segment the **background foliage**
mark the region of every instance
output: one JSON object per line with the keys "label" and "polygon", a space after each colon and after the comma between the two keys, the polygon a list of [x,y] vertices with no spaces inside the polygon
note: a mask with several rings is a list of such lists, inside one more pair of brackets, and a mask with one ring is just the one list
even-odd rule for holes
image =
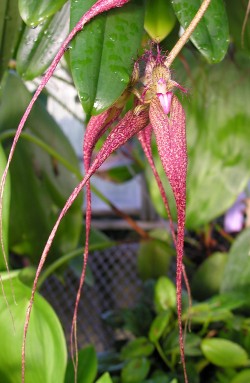
{"label": "background foliage", "polygon": [[[242,383],[249,381],[249,309],[248,296],[250,271],[248,265],[249,229],[245,230],[229,248],[234,239],[224,235],[224,246],[218,246],[217,237],[222,232],[219,217],[225,213],[249,182],[250,161],[248,144],[249,110],[247,103],[250,89],[249,79],[250,31],[246,0],[212,0],[207,12],[173,66],[173,77],[189,90],[188,95],[180,97],[187,113],[187,133],[189,157],[189,167],[187,185],[187,244],[187,252],[193,252],[185,260],[191,283],[192,294],[196,301],[188,312],[188,304],[182,319],[192,318],[192,334],[187,333],[186,348],[189,374],[193,382]],[[20,382],[22,327],[31,289],[24,284],[22,268],[28,265],[25,283],[30,284],[43,247],[53,224],[67,197],[81,177],[78,159],[68,140],[46,109],[46,92],[33,109],[16,151],[5,191],[3,222],[4,244],[9,253],[12,279],[18,307],[14,303],[8,274],[2,273],[5,296],[1,296],[1,341],[0,378],[6,382]],[[98,114],[114,103],[129,84],[134,61],[150,46],[150,40],[157,40],[164,51],[170,51],[179,38],[180,27],[187,28],[201,1],[167,0],[131,0],[128,4],[97,17],[73,40],[64,56],[64,67],[76,88],[87,119],[92,115]],[[175,287],[166,276],[170,269],[174,252],[170,238],[161,232],[149,232],[149,239],[142,241],[138,256],[138,271],[147,286],[137,307],[119,313],[119,326],[127,329],[135,338],[126,344],[118,345],[112,357],[108,354],[98,360],[93,346],[79,352],[80,366],[77,382],[90,383],[97,379],[98,383],[123,382],[172,383],[181,382],[175,302]],[[0,4],[0,139],[0,166],[2,171],[16,127],[31,97],[25,82],[37,80],[49,66],[69,30],[95,1],[35,0],[2,0]],[[66,368],[66,346],[60,323],[48,304],[38,295],[36,299],[28,340],[27,371],[26,382],[73,382],[73,369],[71,361]],[[53,245],[47,265],[61,277],[70,260],[83,251],[78,247],[82,230],[82,199],[79,197],[63,220]],[[136,146],[131,159],[134,171],[144,173],[152,202],[159,216],[167,218],[154,178]],[[121,183],[132,176],[123,166],[108,172],[107,177]],[[102,235],[93,233],[92,244],[100,248],[109,246],[114,243]],[[155,152],[155,158],[159,172],[168,192],[172,212],[175,217],[173,198]],[[145,313],[145,325],[138,333],[138,322]],[[0,256],[0,269],[5,271],[5,263]],[[14,323],[10,320],[9,307],[13,315]],[[13,324],[17,335],[13,336]]]}

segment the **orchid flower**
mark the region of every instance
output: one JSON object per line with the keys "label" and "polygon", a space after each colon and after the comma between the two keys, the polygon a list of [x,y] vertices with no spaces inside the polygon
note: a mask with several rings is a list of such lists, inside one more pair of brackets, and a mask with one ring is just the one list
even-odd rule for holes
{"label": "orchid flower", "polygon": [[[143,54],[143,59],[146,63],[144,73],[140,73],[139,59],[135,64],[130,84],[118,101],[107,110],[97,116],[91,118],[87,127],[83,149],[83,157],[85,168],[85,176],[71,194],[61,212],[51,232],[40,259],[33,285],[31,297],[27,310],[24,330],[22,352],[22,383],[25,383],[25,356],[26,340],[29,322],[38,280],[60,222],[85,185],[86,188],[87,205],[86,212],[86,237],[83,268],[76,300],[71,332],[71,352],[73,357],[77,339],[76,327],[78,307],[86,270],[89,246],[89,236],[91,221],[91,205],[90,178],[113,152],[126,143],[131,138],[137,135],[157,181],[166,208],[169,214],[168,202],[160,179],[154,164],[151,148],[151,137],[154,132],[161,162],[174,194],[177,211],[177,236],[171,222],[171,229],[176,247],[177,257],[176,277],[178,322],[181,360],[183,366],[185,383],[188,383],[185,362],[182,321],[181,295],[183,266],[182,264],[184,237],[186,197],[187,152],[186,141],[185,113],[181,104],[174,92],[176,88],[184,92],[187,91],[171,78],[170,66],[175,58],[189,38],[205,12],[211,0],[203,0],[202,4],[194,18],[177,43],[166,58],[158,48],[156,56],[150,51]],[[17,129],[5,169],[2,176],[0,188],[0,229],[1,245],[5,256],[2,234],[2,209],[4,188],[9,167],[19,138],[25,123],[35,102],[47,83],[72,39],[92,18],[115,7],[121,7],[130,0],[98,0],[82,17],[65,40],[46,73],[25,112]],[[126,113],[122,119],[118,119],[131,92],[135,97],[134,108]],[[93,161],[91,157],[94,148],[98,140],[110,127],[110,132]],[[77,352],[76,354],[75,369],[77,369]],[[7,261],[5,257],[6,266],[8,271]],[[118,120],[117,125],[113,124]]]}

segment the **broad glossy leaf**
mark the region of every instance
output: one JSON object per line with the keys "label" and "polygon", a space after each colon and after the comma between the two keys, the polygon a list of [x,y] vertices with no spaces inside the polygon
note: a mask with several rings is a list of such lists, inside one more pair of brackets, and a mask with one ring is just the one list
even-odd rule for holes
{"label": "broad glossy leaf", "polygon": [[[77,382],[80,383],[93,383],[97,373],[97,356],[95,350],[93,346],[88,346],[78,352],[78,361]],[[71,360],[68,364],[64,383],[72,383],[74,380],[75,376],[74,367],[72,362]]]}
{"label": "broad glossy leaf", "polygon": [[[249,138],[250,110],[245,100],[250,98],[250,76],[242,77],[242,71],[238,70],[231,61],[225,60],[220,64],[215,66],[199,65],[192,58],[192,77],[194,86],[189,85],[192,90],[192,97],[181,97],[187,116],[188,157],[189,161],[187,183],[187,199],[186,228],[195,229],[221,215],[233,204],[238,196],[245,189],[250,177],[250,154],[248,142]],[[152,173],[148,167],[146,172],[151,198],[159,214],[166,217],[165,208]],[[168,184],[164,177],[164,173],[160,164],[156,146],[154,146],[154,156],[160,176],[168,191]],[[183,76],[183,66],[179,64],[175,69],[175,75],[176,79]],[[174,205],[172,197],[168,193],[170,205]],[[187,83],[183,84],[188,87]]]}
{"label": "broad glossy leaf", "polygon": [[17,56],[17,70],[22,77],[26,80],[31,80],[40,75],[47,69],[60,47],[63,41],[66,37],[69,31],[69,11],[70,7],[68,2],[63,8],[52,17],[48,19],[35,28],[25,27],[21,40],[18,47]]}
{"label": "broad glossy leaf", "polygon": [[245,288],[249,289],[250,285],[250,272],[249,255],[250,245],[249,243],[250,229],[246,229],[238,236],[231,248],[229,254],[228,261],[225,267],[223,278],[222,277],[221,290],[223,292],[228,292],[236,290],[241,288]]}
{"label": "broad glossy leaf", "polygon": [[157,281],[155,287],[154,304],[155,302],[156,311],[159,312],[164,311],[169,309],[175,309],[176,305],[176,291],[175,287],[173,283],[169,278],[161,276]]}
{"label": "broad glossy leaf", "polygon": [[221,367],[242,367],[246,365],[248,361],[248,355],[246,351],[238,344],[228,340],[220,338],[212,338],[210,339],[206,339],[202,340],[201,344],[201,348],[203,353],[208,360],[215,365]]}
{"label": "broad glossy leaf", "polygon": [[17,0],[1,0],[0,3],[0,82],[4,72],[8,66],[9,61],[12,57],[13,50],[15,45],[17,36],[19,32],[19,28],[21,27],[21,19],[19,13],[18,7]]}
{"label": "broad glossy leaf", "polygon": [[140,357],[142,358],[136,358],[129,361],[123,368],[121,372],[122,382],[123,383],[136,383],[140,382],[144,379],[145,379],[149,371],[150,367],[150,361],[144,357]]}
{"label": "broad glossy leaf", "polygon": [[[8,259],[8,246],[9,224],[10,202],[11,191],[10,184],[10,176],[8,175],[4,193],[3,208],[2,218],[3,240],[6,256]],[[4,151],[2,147],[2,145],[0,145],[0,173],[1,177],[6,165],[6,159]],[[0,246],[0,270],[6,270],[6,266],[4,260],[2,249],[2,246]]]}
{"label": "broad glossy leaf", "polygon": [[[48,303],[37,293],[35,299],[33,306],[27,338],[25,383],[50,383],[52,382],[63,383],[67,360],[67,354],[65,338],[59,321],[56,315]],[[0,297],[0,335],[1,339],[0,358],[0,382],[17,383],[21,382],[21,348],[23,336],[23,330],[26,312],[31,294],[31,289],[21,283],[17,277],[12,280],[17,305],[13,300],[11,285],[8,279],[4,280],[4,289],[8,303],[14,319],[15,331],[14,330],[9,310],[6,305],[6,301],[1,293]]]}
{"label": "broad glossy leaf", "polygon": [[126,360],[127,359],[131,359],[133,358],[145,356],[146,357],[152,354],[154,350],[154,346],[147,338],[143,337],[139,337],[131,341],[122,348],[120,355],[121,358]]}
{"label": "broad glossy leaf", "polygon": [[[13,251],[19,254],[24,254],[32,258],[32,262],[36,263],[39,258],[44,245],[55,221],[65,202],[77,183],[76,177],[56,160],[35,144],[25,141],[21,139],[17,146],[11,167],[12,185],[12,198],[10,224],[10,246]],[[34,106],[27,124],[27,132],[40,139],[50,146],[76,168],[79,166],[77,157],[68,140],[40,102]],[[3,92],[4,96],[0,105],[0,130],[15,129],[30,99],[31,95],[17,75],[9,74],[4,85]],[[55,258],[62,254],[71,250],[77,245],[82,224],[82,200],[79,198],[62,221],[53,245],[49,259]],[[8,151],[10,142],[5,142]]]}
{"label": "broad glossy leaf", "polygon": [[173,9],[171,5],[170,0],[146,0],[146,7],[144,27],[147,32],[152,39],[158,42],[162,41],[171,31],[175,25],[176,19]]}
{"label": "broad glossy leaf", "polygon": [[19,7],[20,13],[22,18],[26,24],[32,27],[36,26],[42,22],[47,18],[51,16],[60,9],[67,0],[19,0]]}
{"label": "broad glossy leaf", "polygon": [[[220,62],[226,54],[229,42],[229,32],[227,16],[223,0],[212,0],[205,14],[195,29],[190,39],[197,48],[209,62],[213,63]],[[186,0],[172,0],[172,4],[174,8],[177,17],[184,29],[186,29],[195,15],[201,4],[200,0],[184,1]]]}
{"label": "broad glossy leaf", "polygon": [[202,263],[194,274],[191,285],[192,293],[193,297],[200,300],[209,298],[215,294],[218,294],[219,292],[223,274],[227,260],[227,254],[218,252],[216,252],[210,256],[204,261]]}
{"label": "broad glossy leaf", "polygon": [[[136,59],[141,40],[143,30],[144,12],[144,5],[142,0],[132,1],[120,8],[115,9],[97,17],[87,25],[76,37],[72,42],[70,54],[71,62],[71,67],[74,80],[80,99],[84,109],[87,114],[98,114],[107,108],[117,100],[128,84],[131,74],[133,66],[133,60]],[[80,18],[95,2],[95,0],[91,0],[81,1],[73,0],[71,4],[71,28]]]}

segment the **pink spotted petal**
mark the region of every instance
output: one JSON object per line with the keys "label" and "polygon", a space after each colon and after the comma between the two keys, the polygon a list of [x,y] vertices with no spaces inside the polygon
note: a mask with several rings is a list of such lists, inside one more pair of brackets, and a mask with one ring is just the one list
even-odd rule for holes
{"label": "pink spotted petal", "polygon": [[140,131],[137,136],[141,144],[150,166],[152,170],[159,189],[162,199],[166,209],[169,220],[171,233],[174,241],[176,247],[176,237],[172,218],[168,201],[163,185],[158,172],[155,165],[152,152],[151,145],[152,129],[153,131],[153,129],[150,123],[146,128]]}
{"label": "pink spotted petal", "polygon": [[[85,173],[88,173],[90,166],[92,154],[95,146],[98,140],[118,117],[121,113],[121,109],[114,106],[100,114],[101,115],[91,117],[86,129],[84,137],[83,153],[83,157]],[[88,259],[89,247],[89,239],[91,224],[91,194],[90,181],[86,181],[86,212],[85,225],[86,229],[85,236],[85,245],[83,259],[83,266],[76,298],[73,317],[71,329],[71,355],[74,366],[75,372],[76,373],[78,367],[77,346],[77,317],[82,288],[84,283],[85,278]]]}
{"label": "pink spotted petal", "polygon": [[173,95],[173,93],[172,92],[168,92],[164,94],[162,93],[157,93],[157,96],[159,100],[163,110],[165,114],[168,114],[170,111],[171,103]]}
{"label": "pink spotted petal", "polygon": [[176,286],[177,292],[177,304],[179,331],[180,347],[181,358],[184,371],[185,383],[188,383],[185,360],[183,335],[181,315],[182,317],[182,304],[181,300],[182,292],[182,274],[183,266],[182,262],[184,249],[185,220],[186,198],[187,153],[186,137],[185,112],[177,97],[174,95],[170,109],[170,116],[164,113],[158,98],[153,99],[150,106],[149,116],[156,138],[156,142],[163,167],[168,178],[175,197],[177,212],[177,250]]}

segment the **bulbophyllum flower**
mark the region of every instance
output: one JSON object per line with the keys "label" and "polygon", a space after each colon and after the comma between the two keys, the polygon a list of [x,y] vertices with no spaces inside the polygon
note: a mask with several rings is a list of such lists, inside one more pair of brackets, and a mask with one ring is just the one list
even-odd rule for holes
{"label": "bulbophyllum flower", "polygon": [[[150,50],[142,57],[146,64],[144,72],[141,77],[138,60],[135,64],[131,84],[118,101],[107,110],[97,116],[93,116],[88,123],[85,134],[83,150],[83,155],[85,170],[85,175],[81,183],[76,187],[62,211],[52,231],[42,255],[42,259],[46,258],[60,221],[66,213],[84,186],[86,187],[86,239],[84,257],[84,264],[77,295],[71,332],[72,357],[74,353],[74,349],[78,306],[85,275],[88,255],[89,237],[91,222],[91,203],[90,178],[113,152],[123,145],[132,137],[137,136],[140,142],[158,183],[166,208],[169,214],[168,202],[159,177],[155,167],[151,150],[151,137],[154,132],[159,153],[163,167],[168,178],[175,198],[177,210],[177,225],[178,229],[177,236],[173,233],[177,254],[177,270],[176,274],[177,302],[181,356],[186,382],[187,382],[184,353],[181,314],[182,267],[184,235],[186,198],[187,149],[186,142],[185,112],[173,89],[178,88],[185,92],[187,91],[171,79],[171,75],[165,58],[158,49],[156,56]],[[133,109],[128,111],[122,119],[113,127],[114,122],[118,119],[131,92],[135,94],[135,105]],[[110,127],[110,132],[94,160],[91,161],[94,148],[98,140]]]}

